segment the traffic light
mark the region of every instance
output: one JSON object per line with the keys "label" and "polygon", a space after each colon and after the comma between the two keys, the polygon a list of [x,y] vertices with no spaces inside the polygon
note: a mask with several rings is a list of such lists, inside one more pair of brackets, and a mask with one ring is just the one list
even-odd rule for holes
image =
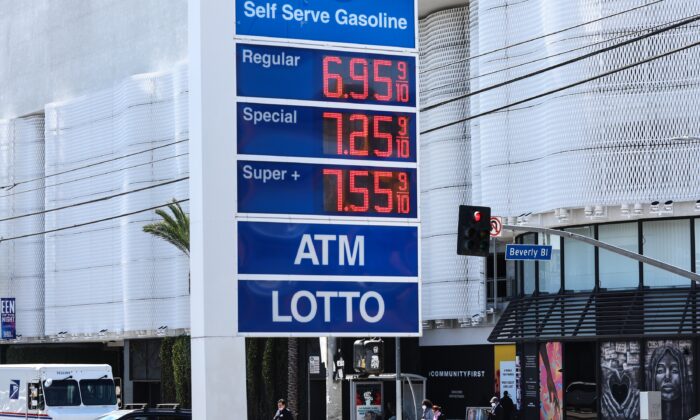
{"label": "traffic light", "polygon": [[491,211],[490,207],[466,206],[460,206],[459,211],[457,243],[457,254],[462,255],[480,256],[487,257],[489,254],[489,246],[491,225],[490,221]]}
{"label": "traffic light", "polygon": [[353,345],[353,365],[355,371],[362,375],[367,375],[371,374],[376,375],[383,373],[384,369],[384,344],[382,339],[370,339],[368,340],[356,340]]}

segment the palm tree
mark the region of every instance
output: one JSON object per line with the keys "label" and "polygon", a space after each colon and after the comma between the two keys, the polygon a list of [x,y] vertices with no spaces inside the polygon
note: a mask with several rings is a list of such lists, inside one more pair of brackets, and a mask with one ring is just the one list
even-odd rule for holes
{"label": "palm tree", "polygon": [[189,217],[182,209],[179,203],[174,198],[172,203],[168,205],[168,209],[172,212],[172,216],[162,209],[158,209],[154,212],[164,220],[146,225],[142,228],[144,232],[149,233],[166,241],[172,244],[189,257]]}

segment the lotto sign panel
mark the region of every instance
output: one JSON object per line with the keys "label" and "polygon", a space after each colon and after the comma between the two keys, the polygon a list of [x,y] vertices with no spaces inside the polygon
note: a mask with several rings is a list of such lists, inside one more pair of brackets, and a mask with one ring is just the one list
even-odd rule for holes
{"label": "lotto sign panel", "polygon": [[16,319],[15,298],[0,298],[0,319],[1,323],[2,339],[16,339]]}
{"label": "lotto sign panel", "polygon": [[346,335],[418,336],[421,332],[419,266],[418,150],[416,21],[414,1],[331,0],[311,3],[299,0],[261,2],[252,0],[236,2],[235,79],[236,101],[236,198],[238,334],[250,336],[293,336]]}

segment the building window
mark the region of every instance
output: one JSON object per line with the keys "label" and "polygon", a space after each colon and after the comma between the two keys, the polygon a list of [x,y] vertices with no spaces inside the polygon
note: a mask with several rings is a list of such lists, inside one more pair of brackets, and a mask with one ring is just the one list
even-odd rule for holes
{"label": "building window", "polygon": [[561,289],[561,252],[560,237],[553,235],[539,235],[540,241],[540,245],[552,245],[552,256],[550,261],[540,261],[538,265],[539,283],[539,293],[558,293]]}
{"label": "building window", "polygon": [[[636,288],[639,284],[639,263],[632,259],[600,248],[599,253],[599,265],[600,287],[606,289],[619,289]],[[599,225],[598,230],[598,239],[601,241],[629,251],[637,253],[639,249],[638,244],[638,223],[619,223],[617,224],[611,224]]]}
{"label": "building window", "polygon": [[[566,291],[591,291],[595,286],[595,246],[576,240],[568,239],[564,239],[564,268],[565,272],[564,279]],[[591,238],[594,238],[594,229],[591,225],[586,227],[568,228],[566,231]]]}
{"label": "building window", "polygon": [[[687,270],[691,269],[690,240],[690,227],[687,219],[669,220],[643,222],[643,254],[647,256]],[[644,285],[652,287],[690,286],[691,280],[645,264],[644,269]]]}
{"label": "building window", "polygon": [[696,218],[694,221],[694,226],[695,246],[695,272],[700,272],[700,218]]}
{"label": "building window", "polygon": [[[528,295],[532,294],[535,290],[536,286],[536,263],[533,261],[521,261],[523,285],[524,294]],[[526,234],[521,236],[523,244],[536,244],[536,234]]]}

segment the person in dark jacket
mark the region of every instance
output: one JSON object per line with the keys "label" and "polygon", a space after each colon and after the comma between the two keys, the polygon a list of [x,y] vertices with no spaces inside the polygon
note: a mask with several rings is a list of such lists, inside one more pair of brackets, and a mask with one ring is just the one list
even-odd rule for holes
{"label": "person in dark jacket", "polygon": [[278,410],[273,418],[273,420],[293,420],[293,415],[286,407],[287,404],[285,399],[280,399],[277,403]]}
{"label": "person in dark jacket", "polygon": [[496,420],[507,420],[504,416],[504,410],[502,406],[498,397],[494,396],[490,401],[492,408],[491,412],[489,414],[489,419]]}
{"label": "person in dark jacket", "polygon": [[503,408],[504,419],[511,420],[514,416],[515,412],[515,408],[514,404],[512,400],[509,396],[508,391],[504,391],[503,396],[500,400],[500,403]]}

